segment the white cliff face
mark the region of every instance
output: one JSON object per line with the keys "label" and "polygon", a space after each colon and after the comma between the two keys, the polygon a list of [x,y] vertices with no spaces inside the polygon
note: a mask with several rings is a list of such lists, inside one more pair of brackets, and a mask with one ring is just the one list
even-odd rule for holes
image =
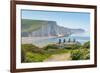
{"label": "white cliff face", "polygon": [[[56,36],[63,35],[61,36],[66,36],[76,33],[81,33],[85,31],[82,29],[71,29],[66,27],[62,27],[57,25],[56,21],[46,21],[42,20],[44,21],[40,20],[39,19],[39,23],[37,24],[33,24],[30,22],[33,22],[34,23],[34,19],[33,21],[31,20],[28,24],[28,20],[26,24],[24,21],[24,24],[29,25],[31,24],[30,28],[29,26],[28,28],[26,27],[24,28],[28,29],[31,28],[32,30],[32,27],[34,28],[34,26],[33,26],[32,25],[37,25],[35,27],[37,26],[40,25],[38,29],[34,30],[31,31],[31,32],[27,30],[26,31],[22,32],[22,36],[23,37],[29,37],[27,36],[36,37],[43,37]],[[22,27],[23,29],[23,26],[24,26],[22,22]],[[37,19],[35,22],[36,23],[36,21],[38,22],[38,21]],[[24,31],[23,30],[22,28],[22,31]],[[22,19],[22,21],[23,21],[23,20]]]}
{"label": "white cliff face", "polygon": [[32,35],[33,37],[36,36],[34,37],[42,36],[40,37],[45,36],[57,36],[57,29],[58,25],[57,27],[56,22],[52,21],[47,21],[47,25],[43,26],[45,25],[42,25],[41,28],[35,31],[32,31]]}

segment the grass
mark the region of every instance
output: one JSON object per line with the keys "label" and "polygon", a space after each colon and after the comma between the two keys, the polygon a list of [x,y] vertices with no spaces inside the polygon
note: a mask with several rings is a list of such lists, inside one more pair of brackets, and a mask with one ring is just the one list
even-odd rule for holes
{"label": "grass", "polygon": [[21,52],[21,62],[42,62],[46,59],[50,57],[52,55],[57,54],[70,53],[71,55],[71,59],[74,60],[85,60],[90,59],[90,51],[89,46],[90,48],[90,42],[87,42],[82,45],[75,45],[71,44],[73,45],[68,45],[65,47],[63,47],[59,48],[59,46],[55,44],[48,45],[42,48],[40,48],[34,45],[30,44],[22,44],[21,47],[22,47],[21,50],[22,54]]}
{"label": "grass", "polygon": [[36,20],[27,19],[23,19],[21,20],[22,26],[21,24],[22,32],[31,32],[38,29],[42,27],[42,25],[45,25],[46,27],[47,23],[46,21]]}
{"label": "grass", "polygon": [[44,54],[36,53],[28,52],[27,51],[26,56],[25,62],[42,62],[50,56],[49,54]]}

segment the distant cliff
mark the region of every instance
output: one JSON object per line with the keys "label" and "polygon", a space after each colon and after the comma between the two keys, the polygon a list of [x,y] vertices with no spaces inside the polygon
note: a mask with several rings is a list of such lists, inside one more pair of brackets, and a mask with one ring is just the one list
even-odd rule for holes
{"label": "distant cliff", "polygon": [[83,29],[72,29],[65,27],[64,27],[57,25],[56,21],[52,21],[40,20],[34,20],[26,19],[22,19],[21,23],[21,27],[22,31],[21,33],[22,37],[26,37],[30,36],[31,37],[41,37],[56,36],[68,36],[72,34],[81,33],[85,32],[84,31]]}

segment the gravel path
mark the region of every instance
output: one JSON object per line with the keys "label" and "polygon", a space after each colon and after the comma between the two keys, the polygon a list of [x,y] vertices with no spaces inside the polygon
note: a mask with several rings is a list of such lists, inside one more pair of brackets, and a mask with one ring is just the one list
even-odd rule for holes
{"label": "gravel path", "polygon": [[51,55],[48,59],[44,60],[44,62],[48,62],[51,61],[49,62],[54,61],[62,61],[71,60],[71,54],[69,53],[65,53],[61,54],[59,54]]}

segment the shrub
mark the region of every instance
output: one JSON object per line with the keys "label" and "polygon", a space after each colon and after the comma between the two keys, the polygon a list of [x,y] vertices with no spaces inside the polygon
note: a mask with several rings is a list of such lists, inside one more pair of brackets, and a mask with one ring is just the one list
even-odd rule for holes
{"label": "shrub", "polygon": [[82,54],[80,50],[73,50],[71,53],[72,60],[78,60],[82,59]]}
{"label": "shrub", "polygon": [[85,48],[88,48],[89,50],[90,46],[90,41],[86,42],[83,44],[84,49]]}
{"label": "shrub", "polygon": [[72,60],[83,60],[90,59],[90,53],[88,49],[78,49],[76,50],[72,50],[71,53]]}
{"label": "shrub", "polygon": [[25,62],[25,50],[23,49],[21,49],[21,62]]}
{"label": "shrub", "polygon": [[70,44],[68,45],[67,45],[63,48],[66,49],[80,49],[81,45],[79,44]]}
{"label": "shrub", "polygon": [[66,49],[72,49],[72,46],[71,45],[67,45],[63,48]]}
{"label": "shrub", "polygon": [[84,56],[83,54],[84,58],[85,59],[90,59],[90,49],[83,49]]}
{"label": "shrub", "polygon": [[50,44],[42,48],[46,49],[44,50],[53,49],[59,49],[59,45],[54,44]]}

